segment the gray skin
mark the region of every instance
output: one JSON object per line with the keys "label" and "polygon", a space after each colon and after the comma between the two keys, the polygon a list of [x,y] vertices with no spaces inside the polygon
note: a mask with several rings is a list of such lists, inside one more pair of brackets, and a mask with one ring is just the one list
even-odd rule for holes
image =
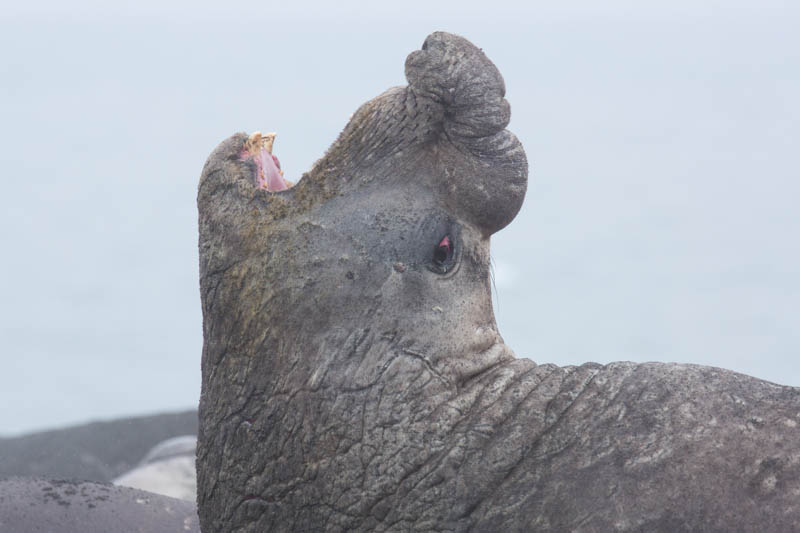
{"label": "gray skin", "polygon": [[[616,363],[561,367],[515,358],[498,333],[491,305],[489,257],[490,236],[513,220],[524,198],[528,168],[521,144],[505,129],[510,117],[501,74],[479,49],[461,37],[435,32],[405,61],[408,86],[391,89],[361,107],[325,156],[290,190],[274,193],[256,188],[254,163],[240,157],[246,135],[238,134],[221,143],[206,163],[198,189],[200,271],[204,337],[198,456],[198,507],[204,531],[800,531],[800,391],[719,369],[689,365]],[[445,235],[455,244],[452,259],[436,248]]]}

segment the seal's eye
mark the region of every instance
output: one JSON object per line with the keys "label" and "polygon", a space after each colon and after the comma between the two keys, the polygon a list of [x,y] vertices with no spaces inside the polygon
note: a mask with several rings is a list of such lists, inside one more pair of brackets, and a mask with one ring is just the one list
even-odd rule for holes
{"label": "seal's eye", "polygon": [[445,235],[434,249],[433,254],[433,262],[436,267],[444,272],[446,272],[452,263],[454,254],[454,247],[449,235]]}

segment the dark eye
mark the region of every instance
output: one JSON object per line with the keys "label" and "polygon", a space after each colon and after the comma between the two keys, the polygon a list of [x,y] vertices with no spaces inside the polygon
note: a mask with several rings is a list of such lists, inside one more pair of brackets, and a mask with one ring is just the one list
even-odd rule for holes
{"label": "dark eye", "polygon": [[449,235],[445,235],[433,250],[433,262],[436,267],[444,272],[446,272],[451,265],[454,254],[454,247]]}

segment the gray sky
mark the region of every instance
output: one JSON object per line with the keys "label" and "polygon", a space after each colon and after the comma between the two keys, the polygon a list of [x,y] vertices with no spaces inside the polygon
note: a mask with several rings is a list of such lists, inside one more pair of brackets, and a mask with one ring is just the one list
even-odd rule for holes
{"label": "gray sky", "polygon": [[486,51],[503,73],[512,110],[511,128],[524,143],[532,168],[527,201],[515,223],[494,238],[500,331],[519,356],[561,364],[622,360],[691,362],[729,368],[783,384],[800,385],[800,249],[798,140],[800,132],[800,8],[790,2],[580,2],[404,2],[400,10],[365,2],[272,5],[268,3],[140,2],[130,6],[80,0],[76,2],[18,2],[0,11],[0,161],[2,165],[0,353],[0,436],[96,419],[190,407],[199,399],[201,328],[197,274],[195,186],[205,158],[220,140],[237,131],[278,131],[276,151],[289,178],[297,178],[325,151],[357,106],[391,86],[403,84],[403,60],[433,30],[462,34]]}

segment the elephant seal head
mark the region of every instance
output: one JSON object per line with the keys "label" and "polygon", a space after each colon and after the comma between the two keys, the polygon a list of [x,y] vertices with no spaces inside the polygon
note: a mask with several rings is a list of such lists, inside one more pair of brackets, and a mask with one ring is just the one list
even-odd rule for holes
{"label": "elephant seal head", "polygon": [[[258,187],[254,162],[240,156],[248,135],[238,133],[220,144],[205,164],[199,188],[201,293],[204,319],[203,379],[199,449],[199,499],[204,530],[230,530],[231,525],[262,531],[304,523],[287,500],[318,500],[319,510],[308,515],[312,530],[331,517],[331,506],[347,491],[360,507],[376,505],[426,455],[422,449],[439,436],[427,426],[440,418],[431,410],[459,397],[468,383],[496,365],[515,358],[498,333],[491,305],[489,237],[510,222],[519,210],[526,190],[527,162],[520,142],[505,128],[510,118],[503,78],[483,52],[461,37],[435,32],[405,61],[409,86],[390,89],[361,107],[323,158],[292,188],[274,194]],[[349,527],[362,527],[362,522],[334,514]],[[375,480],[358,490],[365,472],[357,463]],[[366,435],[369,426],[380,428],[380,435]],[[389,476],[379,475],[381,469],[393,470]]]}
{"label": "elephant seal head", "polygon": [[618,363],[561,368],[514,357],[497,332],[490,299],[489,238],[514,218],[525,193],[527,165],[520,143],[504,129],[510,119],[501,76],[482,52],[460,37],[436,32],[406,62],[407,87],[391,89],[360,108],[326,155],[294,187],[272,193],[258,185],[259,164],[241,155],[248,136],[236,134],[216,148],[205,167],[199,189],[200,264],[204,338],[198,450],[198,507],[203,531],[735,531],[795,531],[800,523],[800,454],[790,444],[800,442],[800,392],[723,370],[690,365]]}

